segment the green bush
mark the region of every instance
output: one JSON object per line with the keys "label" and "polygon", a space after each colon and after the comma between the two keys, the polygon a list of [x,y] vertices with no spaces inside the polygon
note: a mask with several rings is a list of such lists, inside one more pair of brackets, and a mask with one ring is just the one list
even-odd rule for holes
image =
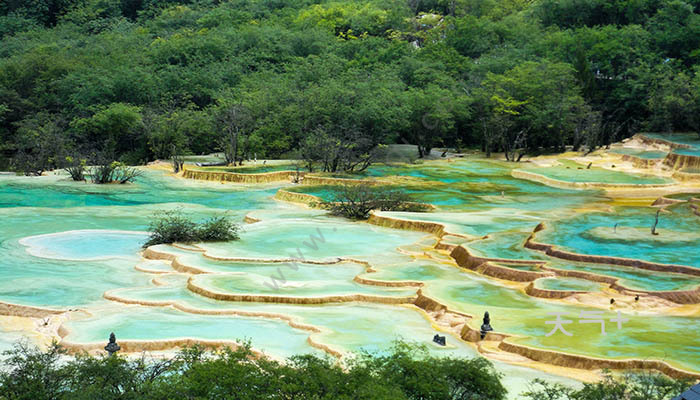
{"label": "green bush", "polygon": [[144,247],[160,244],[204,242],[237,240],[239,227],[226,216],[221,216],[213,217],[199,224],[195,222],[186,216],[179,210],[171,210],[169,211],[160,211],[154,214],[149,226],[150,236]]}
{"label": "green bush", "polygon": [[134,167],[130,167],[121,162],[113,161],[111,162],[107,161],[99,164],[90,169],[90,175],[93,183],[98,184],[102,184],[115,183],[124,184],[132,181],[143,174],[144,172]]}
{"label": "green bush", "polygon": [[72,359],[60,357],[60,348],[51,349],[46,353],[25,344],[5,353],[8,358],[0,368],[0,398],[17,400],[84,399],[122,400],[209,399],[263,399],[274,400],[293,399],[342,400],[359,399],[414,399],[437,400],[449,399],[504,400],[506,391],[492,365],[486,359],[440,358],[429,356],[424,348],[402,344],[395,346],[394,351],[381,355],[363,354],[343,365],[331,358],[312,355],[298,355],[281,362],[256,356],[246,342],[236,349],[227,348],[213,351],[197,346],[185,349],[172,358],[125,358],[119,355],[94,357],[84,354]]}
{"label": "green bush", "polygon": [[429,207],[424,204],[412,202],[408,195],[400,190],[383,187],[374,187],[364,184],[353,185],[350,184],[338,187],[333,194],[330,201],[322,201],[319,206],[330,211],[334,215],[341,216],[352,219],[368,219],[371,210],[392,211],[426,211]]}
{"label": "green bush", "polygon": [[[71,358],[64,357],[65,352],[56,344],[44,352],[21,341],[11,350],[5,352],[0,367],[0,400],[76,400],[81,399],[122,400],[209,399],[307,399],[328,400],[345,399],[505,400],[507,391],[501,382],[502,377],[488,360],[481,358],[431,357],[425,347],[397,341],[390,351],[377,354],[363,352],[338,363],[335,359],[310,355],[299,355],[280,361],[257,356],[248,343],[242,343],[235,349],[210,350],[200,346],[185,348],[172,358],[123,357],[118,353],[112,357],[81,354]],[[526,393],[515,393],[527,400],[665,400],[681,393],[689,386],[688,382],[671,379],[657,373],[634,372],[615,378],[608,374],[600,382],[584,384],[581,389],[573,389],[536,379]]]}
{"label": "green bush", "polygon": [[535,400],[630,400],[667,400],[685,391],[690,386],[690,382],[683,380],[675,380],[655,372],[629,372],[617,377],[613,376],[610,372],[605,371],[603,379],[595,383],[585,383],[581,389],[575,389],[556,383],[550,383],[537,378],[532,382],[528,391],[523,393],[524,399]]}
{"label": "green bush", "polygon": [[69,165],[63,169],[69,174],[73,181],[85,181],[86,179],[85,175],[86,169],[86,160],[72,157],[68,156],[70,157],[66,157],[66,161]]}
{"label": "green bush", "polygon": [[230,241],[239,239],[238,230],[239,232],[239,226],[225,216],[220,216],[218,217],[213,217],[200,224],[197,229],[198,241],[204,242],[217,241]]}

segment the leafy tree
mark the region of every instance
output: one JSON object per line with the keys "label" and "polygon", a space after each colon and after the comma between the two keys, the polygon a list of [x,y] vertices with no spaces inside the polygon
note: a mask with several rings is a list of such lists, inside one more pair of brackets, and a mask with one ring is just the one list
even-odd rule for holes
{"label": "leafy tree", "polygon": [[700,88],[697,84],[698,80],[694,81],[683,72],[677,72],[669,68],[664,68],[664,72],[658,79],[655,86],[651,90],[649,101],[649,109],[651,114],[649,120],[649,130],[666,132],[681,131],[700,131]]}
{"label": "leafy tree", "polygon": [[681,380],[674,380],[657,373],[637,373],[629,372],[618,378],[607,372],[601,381],[594,383],[584,383],[583,388],[577,390],[560,384],[554,384],[538,379],[533,381],[528,391],[522,394],[526,399],[535,400],[594,400],[607,399],[644,400],[666,400],[685,391],[690,386],[689,382]]}
{"label": "leafy tree", "polygon": [[[34,136],[39,126],[48,127],[43,114],[55,119],[68,149],[41,168],[60,168],[66,154],[108,151],[111,159],[133,164],[171,156],[170,152],[202,154],[221,150],[221,110],[236,103],[248,110],[251,122],[235,141],[227,141],[233,162],[253,156],[282,157],[298,153],[320,126],[334,138],[355,131],[370,149],[380,144],[407,143],[419,145],[422,157],[434,146],[480,146],[487,151],[505,151],[496,123],[511,124],[510,148],[521,131],[522,152],[560,150],[566,146],[592,149],[634,134],[638,129],[697,130],[697,64],[700,45],[700,7],[695,0],[508,0],[310,1],[74,0],[7,0],[0,3],[0,165],[25,165],[39,154]],[[494,114],[494,96],[526,103],[509,116]]]}
{"label": "leafy tree", "polygon": [[0,372],[0,387],[4,398],[22,400],[49,400],[61,398],[65,391],[65,384],[71,374],[61,366],[61,358],[66,352],[54,342],[46,351],[42,351],[26,342],[17,342],[11,351],[6,352],[3,363],[6,368]]}
{"label": "leafy tree", "polygon": [[185,216],[179,210],[173,211],[161,211],[155,214],[152,219],[149,226],[150,236],[144,247],[160,244],[166,244],[178,242],[185,243],[189,243],[197,241],[197,227],[196,223]]}
{"label": "leafy tree", "polygon": [[22,121],[19,125],[18,133],[20,137],[17,152],[14,158],[14,169],[28,175],[41,175],[43,172],[62,167],[66,164],[65,159],[71,145],[70,140],[66,137],[62,121],[53,116],[40,112],[36,117]]}
{"label": "leafy tree", "polygon": [[484,82],[485,93],[494,93],[491,97],[493,117],[492,125],[509,161],[519,161],[525,152],[543,148],[552,148],[563,149],[566,143],[571,143],[571,134],[578,126],[580,135],[587,130],[578,125],[587,120],[593,111],[587,106],[576,85],[573,70],[570,65],[561,63],[533,62],[526,62],[500,75],[490,74]]}
{"label": "leafy tree", "polygon": [[[301,398],[322,399],[352,399],[501,400],[506,398],[506,390],[492,364],[484,358],[460,358],[431,356],[425,347],[397,341],[391,350],[379,354],[364,352],[348,358],[343,365],[333,359],[309,355],[296,355],[282,362],[255,355],[248,342],[242,342],[235,348],[208,349],[200,346],[186,348],[169,358],[132,357],[78,354],[70,358],[55,343],[44,352],[22,342],[4,354],[3,366],[0,370],[0,389],[4,398],[16,400],[87,399],[95,398],[106,399],[149,400],[183,398],[211,398],[270,399],[277,400]],[[523,397],[532,400],[665,400],[685,390],[690,382],[671,379],[655,373],[627,373],[617,379],[608,373],[600,382],[584,384],[579,390],[537,379]]]}
{"label": "leafy tree", "polygon": [[239,226],[233,222],[226,216],[220,216],[216,217],[213,217],[203,222],[197,229],[198,241],[206,242],[217,241],[230,241],[239,239]]}
{"label": "leafy tree", "polygon": [[688,2],[677,0],[667,1],[649,21],[650,30],[653,40],[664,55],[671,58],[683,60],[689,65],[695,64],[700,56],[697,50],[700,49],[700,15],[697,14],[692,4]]}
{"label": "leafy tree", "polygon": [[140,107],[133,106],[122,103],[115,103],[108,106],[98,108],[92,117],[76,119],[70,124],[77,132],[93,142],[101,143],[103,152],[109,157],[119,154],[131,153],[132,157],[139,158],[138,146],[143,121]]}
{"label": "leafy tree", "polygon": [[408,399],[465,399],[491,400],[505,399],[507,391],[500,381],[500,376],[488,360],[481,358],[472,359],[446,358],[439,358],[428,355],[426,349],[419,346],[412,346],[398,341],[394,346],[390,354],[383,356],[365,356],[360,362],[369,366],[380,374],[381,380],[389,382],[396,382]]}
{"label": "leafy tree", "polygon": [[455,121],[455,114],[450,107],[454,94],[448,90],[432,86],[425,89],[409,89],[405,95],[409,110],[408,119],[408,125],[402,134],[407,143],[417,144],[419,159],[429,155],[432,148],[444,144],[445,137],[454,129]]}
{"label": "leafy tree", "polygon": [[363,34],[382,35],[390,26],[391,20],[389,12],[381,8],[374,2],[367,1],[365,2],[332,2],[324,4],[316,4],[305,10],[301,11],[296,21],[299,24],[306,27],[315,26],[323,27],[344,38],[352,39]]}

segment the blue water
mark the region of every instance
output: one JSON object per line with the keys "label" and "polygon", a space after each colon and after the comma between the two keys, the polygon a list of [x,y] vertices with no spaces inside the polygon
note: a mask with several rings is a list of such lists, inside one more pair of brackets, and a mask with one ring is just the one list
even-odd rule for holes
{"label": "blue water", "polygon": [[[598,213],[582,214],[572,218],[549,224],[551,229],[538,235],[538,241],[555,244],[578,253],[634,258],[661,263],[679,264],[700,267],[700,240],[690,242],[686,240],[656,242],[650,232],[648,240],[627,241],[622,237],[618,240],[613,240],[596,237],[587,233],[591,229],[598,227],[613,227],[616,223],[620,227],[634,227],[651,231],[651,227],[654,223],[656,209],[646,208],[620,207],[613,213]],[[674,209],[672,214],[661,214],[657,229],[664,229],[679,233],[688,232],[696,233],[700,231],[700,218],[695,217],[681,209]]]}

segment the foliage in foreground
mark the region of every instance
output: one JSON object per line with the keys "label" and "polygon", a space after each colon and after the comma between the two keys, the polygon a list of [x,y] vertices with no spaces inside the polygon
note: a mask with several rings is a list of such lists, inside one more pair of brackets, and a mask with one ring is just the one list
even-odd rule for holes
{"label": "foliage in foreground", "polygon": [[399,190],[383,187],[374,187],[364,184],[347,184],[336,188],[334,193],[330,201],[322,201],[319,207],[329,210],[331,214],[352,219],[367,219],[371,210],[392,211],[426,211],[427,206],[419,203],[412,202],[407,194]]}
{"label": "foliage in foreground", "polygon": [[184,243],[200,242],[229,241],[238,239],[239,226],[235,223],[226,215],[216,216],[210,218],[200,223],[198,223],[186,216],[179,210],[172,210],[168,211],[161,211],[154,214],[149,226],[150,236],[144,247],[160,244],[168,244],[177,242]]}
{"label": "foliage in foreground", "polygon": [[410,399],[441,400],[445,399],[500,400],[505,398],[506,391],[491,363],[482,358],[467,359],[430,357],[423,349],[400,343],[387,355],[362,354],[343,368],[332,359],[308,355],[294,356],[283,363],[255,356],[247,343],[234,350],[207,351],[200,347],[184,349],[172,359],[127,359],[119,356],[109,357],[95,357],[83,355],[63,361],[60,347],[52,347],[46,353],[21,343],[7,353],[0,374],[0,400],[99,399],[103,400],[208,399]]}
{"label": "foliage in foreground", "polygon": [[[184,349],[172,358],[151,359],[145,356],[134,358],[80,355],[70,357],[56,344],[45,352],[21,342],[5,353],[0,368],[0,400],[79,400],[86,399],[115,400],[218,399],[340,399],[503,400],[507,392],[492,364],[484,358],[458,358],[429,356],[425,348],[401,342],[395,343],[391,352],[383,355],[361,353],[342,367],[332,359],[309,355],[294,356],[283,362],[257,357],[247,342],[234,349],[209,350],[199,346]],[[686,390],[690,383],[677,381],[655,373],[627,373],[617,379],[608,374],[602,381],[575,389],[537,379],[533,381],[529,390],[520,395],[529,400],[665,400]]]}
{"label": "foliage in foreground", "polygon": [[658,373],[626,373],[619,377],[615,377],[607,371],[603,380],[596,383],[585,383],[581,389],[575,389],[556,383],[549,383],[540,379],[536,379],[532,382],[530,390],[522,394],[526,399],[533,400],[667,400],[687,390],[690,385],[689,381],[679,380],[674,380]]}

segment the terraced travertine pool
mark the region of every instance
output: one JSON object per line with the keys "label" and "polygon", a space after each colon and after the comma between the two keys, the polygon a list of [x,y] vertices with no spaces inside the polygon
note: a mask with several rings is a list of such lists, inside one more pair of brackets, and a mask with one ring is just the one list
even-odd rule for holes
{"label": "terraced travertine pool", "polygon": [[655,150],[650,150],[631,147],[619,147],[621,148],[616,148],[610,151],[618,154],[629,155],[637,157],[644,159],[663,159],[668,153],[663,151]]}
{"label": "terraced travertine pool", "polygon": [[574,161],[566,160],[559,160],[558,165],[550,167],[526,167],[525,170],[552,179],[569,183],[594,183],[626,185],[643,185],[666,184],[674,182],[667,178],[644,174],[623,172],[597,167],[588,168],[588,166]]}
{"label": "terraced travertine pool", "polygon": [[[424,344],[435,354],[490,357],[502,373],[514,400],[533,376],[571,384],[580,376],[565,357],[535,357],[526,351],[549,351],[595,359],[663,361],[680,374],[700,374],[700,317],[699,272],[700,219],[682,205],[668,207],[660,216],[657,237],[649,233],[656,211],[655,207],[623,206],[596,190],[563,190],[511,176],[512,169],[533,167],[479,159],[426,162],[420,165],[375,165],[360,177],[406,189],[414,200],[434,204],[438,209],[427,213],[377,212],[370,222],[354,222],[330,216],[323,211],[272,199],[279,188],[332,198],[333,186],[292,185],[288,183],[234,184],[188,180],[151,168],[133,185],[96,185],[70,182],[66,176],[24,177],[0,176],[0,277],[0,349],[25,336],[40,345],[54,339],[91,350],[114,330],[118,340],[134,344],[154,342],[167,349],[187,340],[226,344],[248,339],[256,350],[281,358],[304,352],[347,357],[360,350],[384,352],[398,339]],[[239,242],[154,246],[142,253],[151,215],[158,210],[177,208],[199,220],[224,212],[243,223]],[[525,246],[529,239],[580,255],[629,258],[663,266],[656,270],[592,261],[565,260]],[[651,185],[669,180],[605,170],[581,172],[563,165],[551,168],[551,176],[579,181],[595,172],[598,180]],[[479,328],[484,311],[489,311],[497,336],[486,337],[488,351],[481,355],[468,331]],[[565,327],[573,336],[551,332],[554,312],[574,321]],[[531,283],[542,292],[578,292],[565,298],[547,298],[526,288]],[[578,322],[592,311],[605,321],[605,336],[600,324]],[[445,348],[432,343],[435,333],[448,336]],[[472,257],[470,262],[455,254],[459,244]],[[687,269],[664,270],[666,264],[676,264]],[[259,222],[243,224],[246,215]],[[438,235],[430,224],[443,227]],[[610,320],[624,318],[620,325]]]}
{"label": "terraced travertine pool", "polygon": [[665,134],[657,133],[645,133],[644,136],[656,139],[660,139],[680,145],[683,147],[674,149],[673,152],[681,154],[696,156],[700,156],[700,136],[696,133],[663,133]]}

